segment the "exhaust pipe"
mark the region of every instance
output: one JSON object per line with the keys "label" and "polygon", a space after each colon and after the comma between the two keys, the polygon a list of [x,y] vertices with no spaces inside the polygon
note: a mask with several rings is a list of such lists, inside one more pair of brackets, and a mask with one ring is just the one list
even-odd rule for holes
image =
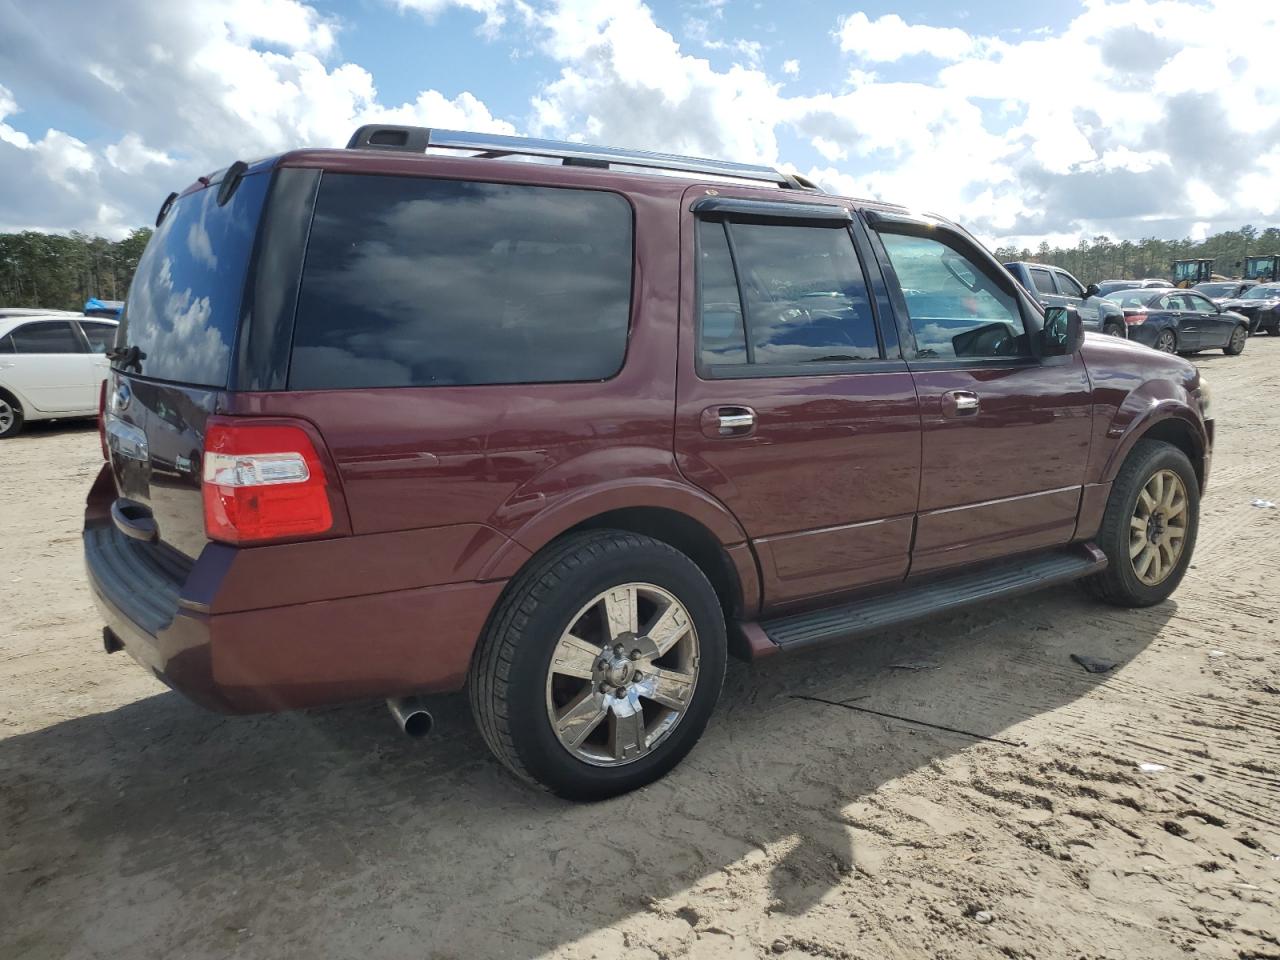
{"label": "exhaust pipe", "polygon": [[430,733],[434,725],[433,715],[426,709],[425,701],[419,697],[389,698],[386,703],[393,717],[403,733],[414,738],[423,738]]}

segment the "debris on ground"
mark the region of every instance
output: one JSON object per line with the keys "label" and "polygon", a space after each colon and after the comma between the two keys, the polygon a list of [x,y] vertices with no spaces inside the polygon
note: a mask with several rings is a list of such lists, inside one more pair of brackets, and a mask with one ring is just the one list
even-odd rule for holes
{"label": "debris on ground", "polygon": [[1099,658],[1087,655],[1077,654],[1072,653],[1069,657],[1087,671],[1096,674],[1108,672],[1118,666],[1118,662]]}

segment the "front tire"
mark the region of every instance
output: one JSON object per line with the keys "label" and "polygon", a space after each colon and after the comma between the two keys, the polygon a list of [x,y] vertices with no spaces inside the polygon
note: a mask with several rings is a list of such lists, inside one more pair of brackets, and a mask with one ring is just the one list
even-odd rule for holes
{"label": "front tire", "polygon": [[7,392],[0,390],[0,440],[17,435],[22,430],[24,423],[24,416],[22,408],[19,402]]}
{"label": "front tire", "polygon": [[476,722],[493,754],[516,775],[570,800],[598,800],[627,792],[657,780],[676,766],[698,741],[714,709],[723,680],[727,648],[723,614],[716,593],[696,563],[665,543],[625,531],[601,530],[572,535],[552,544],[509,585],[476,649],[469,678],[469,693]]}
{"label": "front tire", "polygon": [[1159,441],[1139,440],[1127,458],[1113,484],[1096,541],[1109,560],[1107,569],[1082,581],[1082,585],[1092,596],[1118,606],[1147,607],[1167,599],[1180,584],[1192,557],[1198,529],[1200,492],[1198,481],[1189,459],[1180,449]]}
{"label": "front tire", "polygon": [[1225,355],[1232,356],[1236,356],[1240,354],[1244,351],[1248,336],[1248,329],[1243,325],[1238,325],[1232,332],[1231,336],[1227,344],[1222,348]]}

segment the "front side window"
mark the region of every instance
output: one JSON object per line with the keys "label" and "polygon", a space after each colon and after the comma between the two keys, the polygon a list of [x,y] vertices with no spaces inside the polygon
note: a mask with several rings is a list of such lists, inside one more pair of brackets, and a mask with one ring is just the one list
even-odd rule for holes
{"label": "front side window", "polygon": [[1085,290],[1075,279],[1068,274],[1061,272],[1055,272],[1055,277],[1061,294],[1081,299],[1085,298]]}
{"label": "front side window", "polygon": [[1192,293],[1188,293],[1183,295],[1188,305],[1188,309],[1200,312],[1205,312],[1216,313],[1217,309],[1209,300],[1200,295]]}
{"label": "front side window", "polygon": [[701,221],[699,225],[699,275],[701,359],[707,366],[748,363],[762,367],[788,367],[799,364],[880,360],[882,354],[864,275],[847,229],[828,226],[803,226],[770,223]]}
{"label": "front side window", "polygon": [[902,289],[920,360],[977,359],[1031,356],[1029,341],[1016,297],[964,254],[934,238],[882,232],[881,238]]}
{"label": "front side window", "polygon": [[1030,272],[1036,291],[1046,294],[1053,295],[1056,293],[1049,271],[1044,269],[1038,269],[1032,268]]}
{"label": "front side window", "polygon": [[84,350],[70,323],[64,321],[29,322],[14,330],[11,335],[15,352],[29,354],[53,354],[82,353]]}
{"label": "front side window", "polygon": [[320,184],[298,301],[289,378],[290,390],[587,381],[608,379],[621,369],[628,338],[632,274],[632,211],[626,199],[609,192],[491,183],[325,173]]}

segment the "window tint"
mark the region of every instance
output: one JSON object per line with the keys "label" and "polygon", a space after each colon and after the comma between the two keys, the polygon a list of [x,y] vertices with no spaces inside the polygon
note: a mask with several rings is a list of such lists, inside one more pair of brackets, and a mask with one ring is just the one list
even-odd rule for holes
{"label": "window tint", "polygon": [[[703,259],[704,273],[711,272],[711,277],[699,280],[703,298],[703,361],[710,363],[753,363],[759,365],[791,365],[800,363],[875,360],[882,356],[862,270],[847,229],[760,223],[731,222],[724,225],[732,244],[733,260],[746,302],[746,335],[733,327],[734,303],[727,298],[738,296],[732,274],[724,272],[726,250],[716,241],[709,241],[710,261]],[[718,225],[705,222],[699,230],[709,238]],[[708,300],[707,284],[714,284],[716,300]],[[745,353],[739,353],[738,344],[746,346]],[[725,335],[736,339],[725,343]]]}
{"label": "window tint", "polygon": [[1055,272],[1054,274],[1059,290],[1062,295],[1083,299],[1085,296],[1085,290],[1074,278],[1067,274],[1062,272]]}
{"label": "window tint", "polygon": [[698,281],[701,340],[701,361],[705,364],[745,364],[747,360],[745,335],[740,299],[724,223],[702,220],[698,224]]}
{"label": "window tint", "polygon": [[12,337],[8,335],[0,337],[0,353],[11,353],[15,352],[14,349]]}
{"label": "window tint", "polygon": [[63,321],[30,322],[13,330],[11,335],[17,352],[32,354],[50,354],[81,353],[85,352],[70,323]]}
{"label": "window tint", "polygon": [[1184,299],[1187,304],[1187,309],[1199,312],[1205,312],[1216,313],[1218,309],[1207,299],[1200,295],[1193,293],[1187,293],[1183,295]]}
{"label": "window tint", "polygon": [[217,187],[204,188],[177,200],[149,241],[135,273],[121,320],[121,345],[137,346],[143,354],[140,373],[148,377],[209,386],[226,386],[248,264],[269,179],[265,173],[245,177],[224,207],[217,204]]}
{"label": "window tint", "polygon": [[117,329],[115,325],[102,323],[86,322],[82,321],[80,325],[88,340],[93,353],[102,354],[111,348],[114,342]]}
{"label": "window tint", "polygon": [[1048,270],[1032,268],[1030,272],[1034,285],[1037,291],[1043,293],[1053,295],[1057,292],[1054,287],[1052,278]]}
{"label": "window tint", "polygon": [[630,205],[616,193],[402,177],[325,174],[321,182],[298,301],[289,384],[292,389],[483,384],[601,380],[620,370],[627,344],[632,268],[632,221]]}
{"label": "window tint", "polygon": [[1029,342],[1015,295],[1001,288],[995,279],[976,266],[968,257],[935,239],[882,232],[881,238],[902,288],[920,359],[980,358],[1030,356]]}

